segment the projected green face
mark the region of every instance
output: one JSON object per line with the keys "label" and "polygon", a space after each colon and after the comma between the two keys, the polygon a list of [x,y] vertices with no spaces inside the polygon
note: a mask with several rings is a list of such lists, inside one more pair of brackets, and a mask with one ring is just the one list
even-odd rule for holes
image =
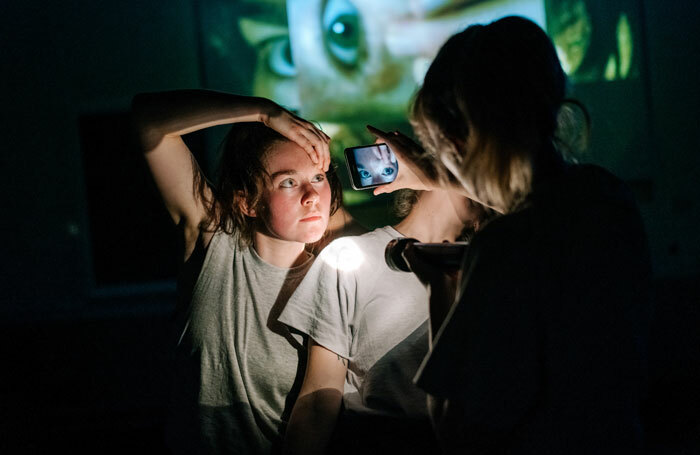
{"label": "projected green face", "polygon": [[265,2],[266,6],[275,5],[286,12],[287,20],[283,23],[276,14],[243,17],[238,21],[245,40],[256,48],[258,55],[253,87],[255,95],[268,96],[314,120],[334,123],[379,121],[385,123],[405,121],[409,99],[421,82],[429,64],[439,48],[449,36],[475,22],[486,22],[507,14],[517,14],[529,17],[541,24],[545,23],[542,0],[467,2],[460,0],[437,0],[422,2],[412,2],[401,0],[287,0],[286,4],[279,1]]}
{"label": "projected green face", "polygon": [[545,2],[547,17],[547,30],[552,39],[563,67],[566,72],[574,82],[614,81],[624,79],[636,75],[636,69],[634,65],[634,34],[628,13],[635,7],[627,0],[605,3],[582,0],[548,0]]}
{"label": "projected green face", "polygon": [[297,77],[303,115],[325,121],[341,122],[350,121],[405,121],[410,98],[422,81],[429,65],[441,45],[453,34],[471,23],[489,21],[506,14],[519,14],[531,17],[541,23],[545,22],[542,0],[474,2],[447,0],[416,2],[401,0],[287,0],[287,9],[291,47],[298,73]]}

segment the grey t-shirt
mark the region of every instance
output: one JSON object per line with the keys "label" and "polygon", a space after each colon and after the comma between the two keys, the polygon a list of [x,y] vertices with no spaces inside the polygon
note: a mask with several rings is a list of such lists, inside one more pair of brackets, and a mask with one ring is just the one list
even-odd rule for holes
{"label": "grey t-shirt", "polygon": [[344,394],[344,406],[349,413],[367,413],[400,417],[427,418],[425,394],[411,382],[428,348],[428,293],[413,273],[396,272],[389,269],[384,260],[384,249],[390,240],[402,236],[394,228],[387,226],[361,236],[340,238],[328,245],[320,254],[282,312],[279,321],[309,335],[314,341],[349,361]]}
{"label": "grey t-shirt", "polygon": [[236,237],[217,231],[209,244],[200,274],[193,288],[191,302],[185,310],[176,351],[169,439],[173,450],[178,453],[269,453],[279,447],[282,434],[302,378],[305,353],[300,337],[292,337],[287,327],[277,321],[277,317],[313,261],[311,256],[303,265],[289,269],[276,267],[263,261],[252,247],[240,248]]}

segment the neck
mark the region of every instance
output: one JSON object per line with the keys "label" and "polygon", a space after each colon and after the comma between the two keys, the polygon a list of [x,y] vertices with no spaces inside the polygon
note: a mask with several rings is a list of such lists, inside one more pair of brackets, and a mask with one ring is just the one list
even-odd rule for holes
{"label": "neck", "polygon": [[464,228],[464,223],[459,217],[454,203],[455,195],[443,190],[434,190],[430,191],[423,191],[409,214],[393,228],[407,237],[415,238],[424,243],[440,243],[444,241],[454,242]]}
{"label": "neck", "polygon": [[282,268],[290,268],[301,264],[306,260],[307,256],[304,243],[284,240],[270,236],[257,230],[254,235],[253,246],[261,259],[270,264]]}

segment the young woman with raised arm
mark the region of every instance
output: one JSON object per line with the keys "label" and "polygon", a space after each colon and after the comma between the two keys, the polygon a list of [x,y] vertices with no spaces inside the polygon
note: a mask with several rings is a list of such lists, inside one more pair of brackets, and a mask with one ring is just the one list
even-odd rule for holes
{"label": "young woman with raised arm", "polygon": [[[168,211],[181,235],[182,260],[178,283],[174,370],[168,440],[174,453],[270,453],[279,447],[298,386],[300,361],[305,355],[300,339],[274,320],[314,259],[306,247],[322,238],[332,212],[338,207],[340,193],[333,174],[328,172],[330,161],[327,136],[314,125],[298,117],[269,100],[202,90],[186,90],[136,95],[132,109],[147,162]],[[214,183],[207,181],[182,138],[187,133],[220,124],[232,124],[222,148]]]}

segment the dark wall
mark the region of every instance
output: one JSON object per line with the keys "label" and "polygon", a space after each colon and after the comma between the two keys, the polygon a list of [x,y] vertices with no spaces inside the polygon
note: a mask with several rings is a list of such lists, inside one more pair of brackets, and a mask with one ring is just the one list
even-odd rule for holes
{"label": "dark wall", "polygon": [[[21,2],[0,2],[0,87],[2,111],[2,141],[0,159],[3,176],[0,197],[2,204],[2,235],[0,281],[2,292],[0,318],[45,319],[57,314],[72,314],[84,308],[93,289],[94,276],[88,215],[86,182],[81,152],[80,118],[96,114],[126,113],[135,92],[199,86],[198,58],[194,6],[191,0],[45,2],[30,0]],[[110,140],[121,141],[118,129]],[[114,208],[106,204],[100,210],[109,211]],[[133,214],[126,212],[118,215],[127,218]]]}
{"label": "dark wall", "polygon": [[646,214],[656,273],[660,276],[687,276],[700,273],[700,186],[698,182],[698,171],[700,167],[700,129],[698,125],[697,114],[700,107],[700,89],[697,82],[700,71],[700,4],[692,0],[672,1],[643,0],[646,24],[646,52],[649,71],[650,121],[656,157],[656,169],[653,178],[653,202]]}

